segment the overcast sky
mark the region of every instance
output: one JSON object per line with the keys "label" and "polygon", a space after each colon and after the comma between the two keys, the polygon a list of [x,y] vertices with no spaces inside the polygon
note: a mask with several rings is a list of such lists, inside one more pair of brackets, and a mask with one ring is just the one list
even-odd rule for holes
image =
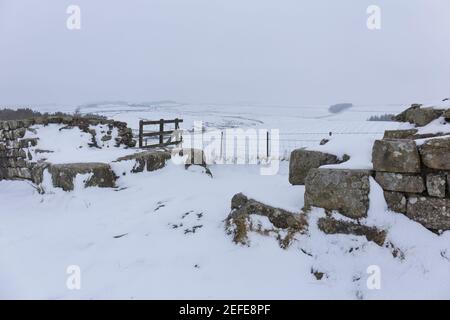
{"label": "overcast sky", "polygon": [[[38,0],[0,0],[0,105],[9,105],[55,103],[74,104],[104,100],[148,101],[166,99],[188,102],[310,104],[327,104],[344,101],[367,104],[412,102],[439,99],[450,96],[450,0],[154,0]],[[367,7],[373,3],[381,7],[381,30],[371,31],[366,27]],[[73,3],[81,7],[81,30],[66,29],[67,7]]]}

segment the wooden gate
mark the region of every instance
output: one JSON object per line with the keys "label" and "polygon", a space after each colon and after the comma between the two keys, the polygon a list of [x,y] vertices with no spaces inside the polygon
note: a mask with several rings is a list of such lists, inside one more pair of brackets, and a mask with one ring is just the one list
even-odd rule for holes
{"label": "wooden gate", "polygon": [[[180,136],[180,140],[172,141],[170,137],[167,141],[164,141],[164,136],[172,135],[175,131],[175,130],[179,130],[179,124],[183,122],[183,120],[178,118],[171,120],[165,120],[163,119],[146,121],[148,120],[140,120],[139,125],[139,148],[150,148],[161,147],[178,144],[182,142],[182,138]],[[144,132],[144,125],[159,125],[159,131]],[[145,137],[155,137],[159,136],[159,143],[155,144],[147,145]],[[174,129],[172,130],[164,130],[164,124],[174,124]],[[145,144],[143,143],[145,139]]]}

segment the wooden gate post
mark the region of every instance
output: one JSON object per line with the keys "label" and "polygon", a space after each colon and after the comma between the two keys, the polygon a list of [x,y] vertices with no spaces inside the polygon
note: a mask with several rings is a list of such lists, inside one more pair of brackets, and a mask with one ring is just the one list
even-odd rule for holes
{"label": "wooden gate post", "polygon": [[160,133],[161,133],[159,137],[159,143],[162,144],[164,143],[163,139],[164,125],[164,119],[160,119]]}
{"label": "wooden gate post", "polygon": [[139,148],[142,148],[143,146],[143,120],[140,120],[139,125]]}

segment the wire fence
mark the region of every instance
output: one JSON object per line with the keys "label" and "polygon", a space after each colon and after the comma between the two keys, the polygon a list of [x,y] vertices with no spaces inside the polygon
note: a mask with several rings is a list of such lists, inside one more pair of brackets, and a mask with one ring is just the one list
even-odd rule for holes
{"label": "wire fence", "polygon": [[385,133],[378,131],[358,131],[336,132],[332,131],[328,132],[307,132],[303,131],[289,132],[280,132],[274,135],[271,130],[261,134],[250,134],[244,130],[242,135],[236,134],[228,135],[226,130],[222,131],[215,131],[215,138],[213,142],[210,138],[203,139],[203,135],[208,132],[196,132],[182,131],[183,140],[181,147],[188,148],[201,148],[210,152],[212,149],[215,157],[223,161],[232,162],[244,161],[247,162],[266,160],[275,158],[279,160],[289,160],[290,154],[293,150],[303,148],[311,148],[319,146],[324,139],[331,139],[335,136],[346,136],[363,135],[377,137]]}

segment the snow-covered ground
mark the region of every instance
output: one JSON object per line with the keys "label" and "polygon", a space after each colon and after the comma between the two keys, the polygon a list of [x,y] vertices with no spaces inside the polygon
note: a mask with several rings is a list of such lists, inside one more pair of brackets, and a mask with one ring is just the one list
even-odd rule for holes
{"label": "snow-covered ground", "polygon": [[[40,195],[28,182],[0,181],[0,298],[86,299],[117,298],[161,298],[310,299],[450,298],[450,233],[434,234],[402,215],[388,211],[380,187],[371,180],[371,206],[365,223],[388,229],[388,240],[403,253],[395,258],[390,249],[380,247],[362,237],[338,235],[326,235],[317,229],[315,222],[325,212],[317,208],[310,213],[308,234],[298,235],[288,250],[281,249],[274,238],[250,233],[250,247],[234,244],[224,229],[224,220],[230,212],[230,201],[233,195],[240,192],[265,203],[299,213],[303,205],[304,186],[290,186],[288,179],[288,161],[282,161],[276,175],[261,175],[258,165],[211,165],[212,178],[205,174],[200,167],[191,167],[187,170],[169,161],[166,167],[159,171],[122,175],[133,164],[126,162],[114,163],[113,168],[119,177],[117,189],[81,188],[81,178],[74,192],[66,192],[51,187],[48,175],[44,180],[47,192]],[[183,129],[190,130],[195,121],[203,121],[208,129],[225,129],[230,127],[280,129],[281,149],[288,151],[300,147],[319,147],[320,140],[332,134],[330,143],[320,147],[341,155],[346,153],[352,156],[346,167],[370,167],[370,151],[374,139],[380,138],[387,129],[410,128],[409,124],[365,121],[372,115],[401,112],[406,106],[356,106],[338,114],[328,113],[328,106],[311,106],[307,107],[195,104],[167,103],[140,104],[110,103],[81,106],[80,111],[97,113],[126,122],[136,130],[140,119],[184,118]],[[54,138],[43,141],[49,148],[61,141],[75,141],[71,148],[61,142],[57,152],[46,155],[56,162],[107,161],[134,150],[111,148],[99,150],[76,147],[88,138],[78,131],[54,130],[49,125],[41,135]],[[81,290],[69,290],[66,285],[68,266],[79,265],[81,272]],[[373,266],[379,267],[381,287],[375,290],[366,284]],[[316,280],[313,271],[325,272],[323,280]],[[41,107],[43,111],[55,111],[55,107]],[[64,111],[74,111],[76,107],[66,107]]]}

